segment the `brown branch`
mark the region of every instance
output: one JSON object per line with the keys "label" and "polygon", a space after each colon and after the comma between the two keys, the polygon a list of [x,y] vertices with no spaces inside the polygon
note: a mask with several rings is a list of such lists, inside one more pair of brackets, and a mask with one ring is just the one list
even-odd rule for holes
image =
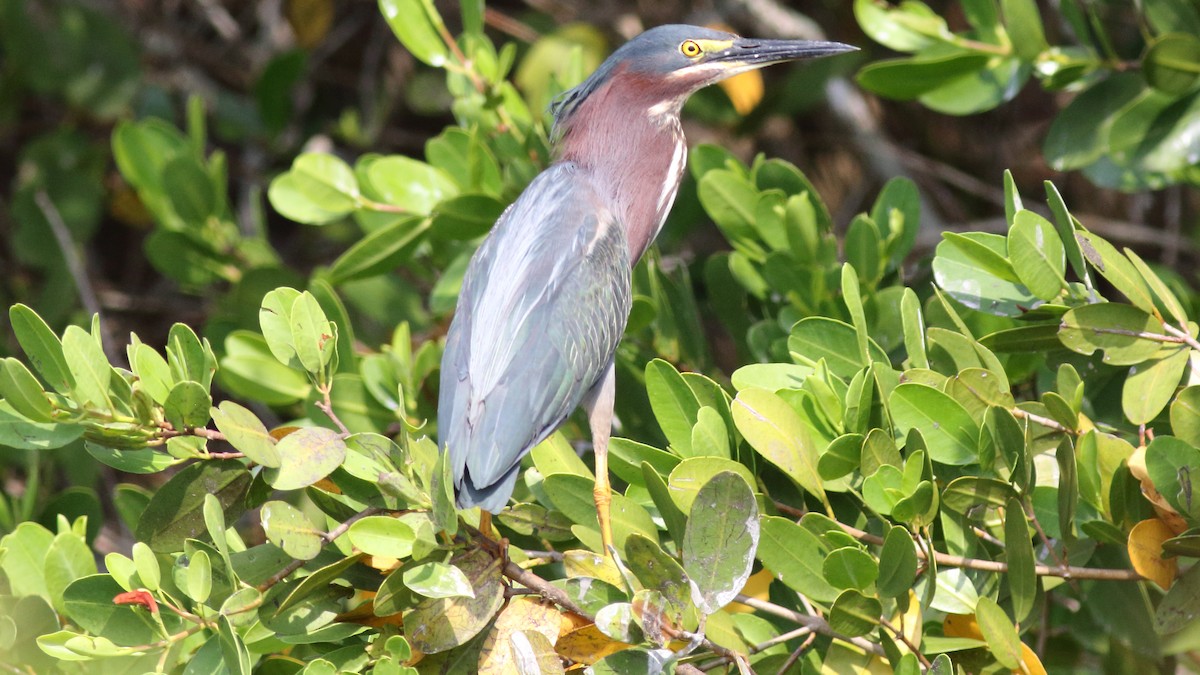
{"label": "brown branch", "polygon": [[[1094,568],[1072,566],[1053,566],[1038,564],[1035,568],[1035,575],[1068,579],[1079,579],[1117,581],[1140,581],[1146,579],[1132,569]],[[968,558],[934,551],[933,556],[935,562],[939,565],[999,573],[1008,573],[1008,567],[1006,563],[996,561]],[[874,545],[883,545],[882,538],[838,521],[837,524],[846,532],[860,541]],[[780,512],[790,515],[803,512],[796,508],[776,501],[775,506]],[[928,560],[929,554],[918,547],[917,554],[919,558]]]}
{"label": "brown branch", "polygon": [[735,601],[772,615],[792,621],[828,637],[852,644],[869,653],[884,656],[882,647],[860,637],[849,637],[841,634],[834,630],[824,618],[801,613],[770,602],[740,594],[734,597]]}

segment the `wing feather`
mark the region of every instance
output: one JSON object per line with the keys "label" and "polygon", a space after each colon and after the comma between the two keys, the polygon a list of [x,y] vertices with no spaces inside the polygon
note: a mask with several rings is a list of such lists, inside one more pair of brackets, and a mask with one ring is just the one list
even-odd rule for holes
{"label": "wing feather", "polygon": [[561,163],[540,174],[502,218],[469,264],[443,356],[439,402],[439,426],[442,442],[450,454],[460,507],[479,505],[492,512],[502,509],[511,495],[521,458],[556,428],[575,409],[611,361],[627,320],[631,302],[629,252],[623,229],[592,184],[589,173],[572,163]]}

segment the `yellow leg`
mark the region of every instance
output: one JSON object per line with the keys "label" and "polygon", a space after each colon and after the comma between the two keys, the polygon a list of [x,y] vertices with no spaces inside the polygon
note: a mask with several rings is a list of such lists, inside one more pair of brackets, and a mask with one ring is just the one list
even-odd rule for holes
{"label": "yellow leg", "polygon": [[492,527],[492,514],[485,510],[481,510],[480,515],[480,525],[479,529],[481,534],[486,538],[494,540],[496,539],[496,535]]}
{"label": "yellow leg", "polygon": [[596,507],[604,556],[611,556],[613,552],[613,541],[611,525],[610,505],[612,500],[608,469],[607,455],[611,429],[615,396],[615,373],[611,363],[606,373],[590,393],[585,403],[592,435],[596,477],[593,494]]}

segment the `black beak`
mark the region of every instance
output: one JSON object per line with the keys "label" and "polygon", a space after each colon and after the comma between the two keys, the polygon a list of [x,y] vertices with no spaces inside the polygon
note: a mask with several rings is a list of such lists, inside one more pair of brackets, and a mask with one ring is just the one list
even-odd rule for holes
{"label": "black beak", "polygon": [[711,55],[707,61],[760,66],[787,61],[822,57],[855,51],[859,51],[857,47],[836,42],[801,40],[778,40],[738,38],[729,48]]}

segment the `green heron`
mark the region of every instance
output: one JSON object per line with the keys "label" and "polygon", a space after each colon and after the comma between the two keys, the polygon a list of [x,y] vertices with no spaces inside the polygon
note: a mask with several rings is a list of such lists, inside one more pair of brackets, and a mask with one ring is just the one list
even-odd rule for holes
{"label": "green heron", "polygon": [[605,555],[612,549],[607,451],[614,407],[614,355],[631,310],[631,270],[659,232],[671,207],[686,166],[686,145],[680,122],[680,110],[689,94],[735,74],[779,62],[844,53],[856,48],[835,42],[748,39],[724,32],[688,25],[666,25],[647,30],[618,49],[581,85],[563,94],[553,106],[555,162],[535,179],[501,217],[469,263],[442,359],[438,415],[442,446],[449,454],[458,506],[498,513],[511,498],[522,458],[582,404],[587,412],[595,457],[595,500]]}

